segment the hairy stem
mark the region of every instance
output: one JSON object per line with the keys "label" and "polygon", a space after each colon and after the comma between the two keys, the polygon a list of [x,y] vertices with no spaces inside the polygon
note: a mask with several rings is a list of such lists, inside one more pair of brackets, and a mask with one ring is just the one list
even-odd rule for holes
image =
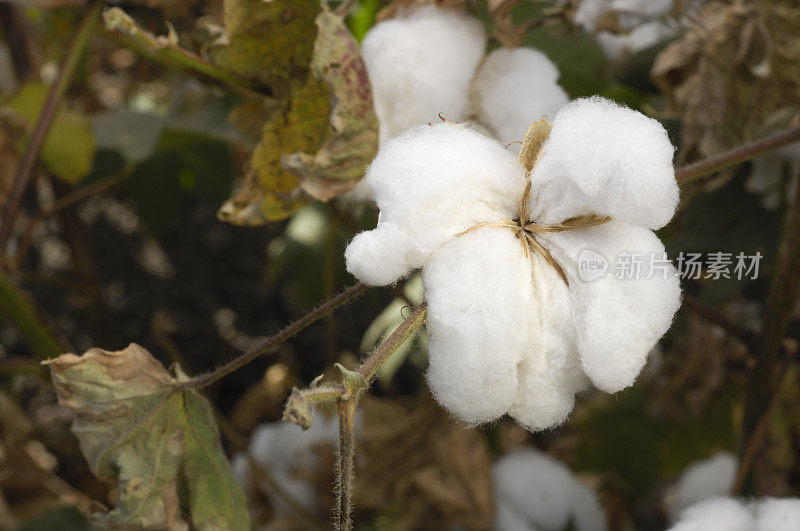
{"label": "hairy stem", "polygon": [[256,80],[244,77],[219,67],[200,56],[179,46],[175,36],[156,36],[140,28],[132,18],[120,8],[113,7],[107,9],[103,14],[106,29],[123,45],[152,60],[163,63],[167,66],[191,71],[208,81],[223,85],[231,91],[247,97],[266,97],[271,95],[271,89]]}
{"label": "hairy stem", "polygon": [[289,325],[264,341],[251,350],[245,353],[219,368],[211,372],[191,379],[183,383],[182,387],[190,387],[203,388],[261,356],[272,351],[276,347],[319,319],[329,314],[344,304],[355,298],[366,290],[368,286],[362,283],[358,283],[349,287],[304,316]]}
{"label": "hairy stem", "polygon": [[0,224],[0,256],[4,256],[7,244],[11,235],[18,208],[31,179],[33,170],[56,113],[57,108],[71,80],[81,58],[87,46],[93,29],[100,15],[102,8],[102,1],[95,0],[91,5],[80,26],[59,70],[56,81],[51,87],[27,146],[24,154],[16,170],[13,180],[13,184],[5,203]]}
{"label": "hairy stem", "polygon": [[427,302],[422,302],[404,321],[376,350],[363,361],[358,370],[358,372],[368,384],[375,377],[384,363],[412,336],[413,336],[425,321],[427,316]]}
{"label": "hairy stem", "polygon": [[33,303],[27,295],[8,277],[0,273],[0,314],[16,325],[25,341],[33,352],[43,358],[47,358],[68,351],[54,336],[39,319]]}
{"label": "hairy stem", "polygon": [[681,186],[699,178],[751,159],[767,152],[795,142],[800,141],[800,124],[786,129],[762,139],[751,142],[730,150],[708,158],[682,167],[676,170],[676,179]]}
{"label": "hairy stem", "polygon": [[[757,430],[762,418],[767,414],[771,399],[779,385],[780,377],[776,372],[776,361],[783,346],[785,333],[794,307],[800,293],[800,219],[800,187],[798,187],[791,206],[781,243],[779,256],[766,303],[766,313],[763,326],[757,340],[755,352],[756,364],[748,376],[742,437],[742,441],[749,441]],[[748,451],[743,445],[742,452]],[[756,459],[759,455],[754,455],[752,459]]]}
{"label": "hairy stem", "polygon": [[355,474],[355,466],[354,462],[355,448],[354,421],[357,397],[349,394],[349,398],[338,403],[339,434],[339,442],[337,462],[336,505],[335,509],[336,517],[336,531],[352,531],[352,497]]}

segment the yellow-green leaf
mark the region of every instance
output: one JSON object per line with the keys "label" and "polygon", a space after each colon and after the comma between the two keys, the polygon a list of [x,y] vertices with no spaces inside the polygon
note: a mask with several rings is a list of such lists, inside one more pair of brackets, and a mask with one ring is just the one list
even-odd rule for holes
{"label": "yellow-green leaf", "polygon": [[188,514],[194,527],[203,530],[249,530],[249,518],[245,497],[237,484],[222,450],[212,411],[206,400],[197,391],[180,388],[181,377],[175,378],[147,351],[135,343],[120,352],[111,352],[93,348],[81,356],[66,354],[45,362],[49,366],[60,404],[76,413],[73,430],[92,470],[100,478],[115,481],[118,491],[116,506],[111,512],[101,517],[101,524],[180,529],[189,527],[183,515]]}
{"label": "yellow-green leaf", "polygon": [[[41,152],[41,159],[52,174],[73,185],[78,183],[91,172],[95,150],[95,142],[89,119],[83,114],[67,108],[63,103],[57,111]],[[27,83],[7,103],[7,107],[18,113],[25,120],[29,132],[35,126],[42,108],[47,98],[49,87],[39,83]]]}

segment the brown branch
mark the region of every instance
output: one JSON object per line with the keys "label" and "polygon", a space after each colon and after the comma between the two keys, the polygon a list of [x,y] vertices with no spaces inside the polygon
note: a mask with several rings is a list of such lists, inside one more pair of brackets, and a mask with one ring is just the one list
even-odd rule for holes
{"label": "brown branch", "polygon": [[784,130],[759,140],[754,141],[700,161],[682,167],[676,170],[675,176],[679,184],[683,185],[699,178],[748,160],[765,153],[800,140],[800,124]]}
{"label": "brown branch", "polygon": [[[798,187],[790,209],[781,243],[780,252],[767,299],[764,323],[755,348],[756,363],[749,375],[746,393],[742,440],[749,441],[757,431],[762,418],[767,415],[770,403],[779,385],[780,377],[776,372],[776,361],[785,343],[785,333],[794,307],[800,293],[800,222],[800,187]],[[747,453],[747,448],[743,446],[742,451]]]}
{"label": "brown branch", "polygon": [[720,327],[727,333],[738,340],[746,346],[751,347],[755,345],[757,337],[754,333],[722,313],[708,306],[696,297],[687,293],[683,293],[683,304],[694,311],[699,315],[713,324]]}
{"label": "brown branch", "polygon": [[80,26],[59,70],[56,81],[50,89],[24,154],[18,166],[13,179],[13,184],[5,203],[0,224],[0,256],[4,256],[7,244],[11,235],[18,208],[31,179],[33,170],[56,113],[59,104],[71,80],[81,58],[87,46],[92,31],[100,15],[103,3],[99,0],[95,0],[91,5]]}
{"label": "brown branch", "polygon": [[316,321],[328,315],[342,305],[357,297],[370,287],[362,283],[358,283],[351,286],[275,334],[262,342],[253,349],[243,354],[219,368],[211,372],[191,379],[183,383],[183,387],[203,388],[261,356],[270,352],[279,345]]}

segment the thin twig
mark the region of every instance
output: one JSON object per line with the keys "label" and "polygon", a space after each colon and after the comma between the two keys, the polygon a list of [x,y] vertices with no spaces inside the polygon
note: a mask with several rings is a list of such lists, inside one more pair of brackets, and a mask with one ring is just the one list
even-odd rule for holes
{"label": "thin twig", "polygon": [[731,497],[740,495],[754,460],[763,442],[766,435],[770,420],[780,404],[781,391],[785,384],[791,371],[787,368],[784,372],[770,399],[765,411],[759,419],[757,424],[744,445],[744,449],[730,493]]}
{"label": "thin twig", "polygon": [[348,400],[340,401],[338,405],[339,433],[339,442],[337,462],[336,495],[336,505],[335,510],[337,531],[352,531],[352,500],[355,475],[355,465],[354,461],[355,451],[354,419],[357,400],[355,396],[351,396]]}
{"label": "thin twig", "polygon": [[358,283],[349,287],[304,316],[289,325],[264,341],[251,350],[243,354],[219,368],[211,372],[191,379],[183,383],[183,387],[203,388],[261,356],[267,353],[311,324],[335,310],[342,305],[355,298],[370,287],[362,283]]}
{"label": "thin twig", "polygon": [[89,185],[78,188],[59,198],[51,205],[40,210],[28,224],[24,232],[14,256],[9,265],[12,270],[17,270],[25,256],[31,243],[36,226],[42,221],[51,215],[57,212],[73,205],[87,198],[100,193],[124,181],[129,177],[130,173],[126,173],[122,175],[114,175],[97,181]]}
{"label": "thin twig", "polygon": [[[798,187],[790,209],[781,243],[780,253],[766,303],[766,313],[755,351],[756,363],[748,377],[742,433],[742,441],[749,441],[756,432],[761,421],[768,411],[771,398],[774,394],[779,377],[776,373],[776,361],[784,344],[785,333],[794,307],[800,293],[800,277],[797,273],[800,269],[800,187]],[[746,452],[747,448],[743,446],[742,451]],[[754,455],[752,459],[759,457]]]}
{"label": "thin twig", "polygon": [[728,334],[741,342],[748,347],[754,347],[757,337],[754,333],[715,309],[708,306],[691,294],[683,293],[683,304],[692,309],[699,315],[713,324],[720,327]]}
{"label": "thin twig", "polygon": [[0,226],[0,256],[4,256],[7,244],[12,232],[16,214],[24,194],[29,184],[38,156],[46,138],[62,97],[71,81],[80,59],[88,44],[90,35],[101,13],[103,2],[99,0],[95,0],[91,5],[80,26],[59,70],[56,81],[51,87],[24,154],[18,166],[13,180],[13,184],[5,203]]}
{"label": "thin twig", "polygon": [[676,179],[681,186],[699,178],[716,172],[739,163],[744,162],[755,157],[783,146],[800,141],[800,124],[784,130],[759,140],[754,141],[700,161],[682,167],[676,170]]}
{"label": "thin twig", "polygon": [[119,43],[152,60],[160,62],[168,66],[191,71],[207,80],[224,86],[231,91],[247,97],[265,98],[271,95],[271,88],[254,79],[244,77],[219,67],[200,56],[179,46],[171,33],[168,37],[156,36],[140,28],[132,18],[120,8],[113,7],[107,9],[103,14],[106,29]]}

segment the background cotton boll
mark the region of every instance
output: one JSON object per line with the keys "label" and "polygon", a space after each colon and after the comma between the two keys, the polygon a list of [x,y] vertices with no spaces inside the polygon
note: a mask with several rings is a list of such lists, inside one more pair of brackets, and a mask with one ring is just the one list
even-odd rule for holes
{"label": "background cotton boll", "polygon": [[613,0],[611,4],[611,9],[623,13],[627,13],[639,15],[652,18],[660,17],[669,13],[673,6],[675,0]]}
{"label": "background cotton boll", "polygon": [[346,252],[348,270],[361,280],[375,284],[391,283],[412,269],[421,267],[432,253],[457,234],[481,222],[497,221],[514,216],[524,187],[525,171],[513,155],[504,150],[500,144],[464,126],[441,123],[431,126],[425,125],[411,130],[385,143],[368,169],[366,178],[381,212],[377,229],[357,236]]}
{"label": "background cotton boll", "polygon": [[574,23],[588,32],[592,32],[600,19],[611,7],[611,0],[581,0],[573,18]]}
{"label": "background cotton boll", "polygon": [[601,32],[597,34],[596,38],[606,57],[613,61],[618,60],[653,46],[675,35],[675,30],[661,22],[649,22],[637,26],[627,34],[616,34],[609,32]]}
{"label": "background cotton boll", "polygon": [[482,24],[464,12],[425,6],[410,13],[378,24],[368,32],[362,43],[362,51],[372,86],[376,112],[380,123],[380,139],[383,141],[411,127],[436,120],[440,112],[450,120],[461,121],[467,118],[469,99],[469,84],[484,53],[486,39]]}
{"label": "background cotton boll", "polygon": [[[646,363],[647,355],[662,335],[667,331],[680,304],[680,284],[673,267],[665,258],[663,244],[652,231],[617,221],[612,221],[590,229],[545,235],[542,239],[569,278],[574,311],[573,319],[577,330],[577,343],[583,369],[597,388],[607,392],[617,392],[631,385]],[[606,268],[603,274],[588,276],[580,271],[589,260],[605,261]]]}
{"label": "background cotton boll", "polygon": [[517,367],[526,335],[530,333],[529,314],[537,312],[530,299],[530,263],[522,254],[520,244],[510,230],[485,228],[457,237],[434,254],[423,270],[425,297],[428,302],[429,365],[427,376],[430,388],[440,404],[465,422],[476,424],[494,420],[507,412],[517,392]]}
{"label": "background cotton boll", "polygon": [[756,531],[756,524],[752,512],[739,501],[729,498],[714,498],[695,505],[687,509],[682,513],[679,523],[670,528],[669,531],[708,531],[715,530],[738,531]]}
{"label": "background cotton boll", "polygon": [[478,118],[495,132],[495,137],[504,145],[514,141],[521,141],[531,123],[540,119],[544,116],[553,115],[568,101],[568,96],[557,83],[559,73],[555,65],[540,51],[529,48],[504,49],[500,48],[491,53],[480,67],[473,82],[473,98],[476,102]]}
{"label": "background cotton boll", "polygon": [[555,118],[550,135],[543,148],[541,159],[532,172],[533,189],[530,204],[533,219],[547,223],[557,223],[571,217],[593,213],[611,216],[615,219],[653,229],[660,228],[672,218],[678,202],[678,189],[672,164],[673,148],[665,130],[660,123],[637,112],[599,97],[574,100],[564,106]]}
{"label": "background cotton boll", "polygon": [[681,475],[676,484],[668,504],[671,521],[676,521],[683,510],[692,505],[704,500],[724,495],[728,493],[733,485],[738,463],[736,457],[732,453],[721,452],[707,459],[693,463]]}
{"label": "background cotton boll", "polygon": [[493,468],[494,493],[498,506],[495,523],[497,531],[537,530],[546,531],[559,531],[571,524],[578,531],[604,531],[606,527],[605,515],[594,493],[581,484],[568,468],[561,463],[533,449],[524,449],[507,454],[497,461]]}
{"label": "background cotton boll", "polygon": [[795,531],[800,525],[800,498],[786,498],[782,499],[772,498],[761,499],[756,507],[757,531]]}

